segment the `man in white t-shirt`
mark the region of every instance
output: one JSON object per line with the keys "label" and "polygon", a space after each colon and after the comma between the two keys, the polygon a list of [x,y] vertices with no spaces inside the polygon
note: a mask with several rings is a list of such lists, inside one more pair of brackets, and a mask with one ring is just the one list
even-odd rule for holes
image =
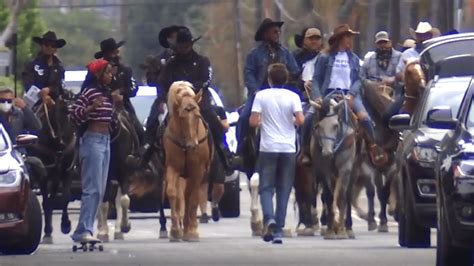
{"label": "man in white t-shirt", "polygon": [[[267,229],[262,239],[267,242],[272,241],[276,244],[282,244],[282,230],[284,226],[289,196],[294,182],[296,145],[296,126],[301,125],[304,121],[304,117],[300,98],[296,93],[282,87],[288,82],[288,71],[284,64],[273,64],[268,67],[268,82],[271,87],[257,93],[252,107],[252,111],[249,122],[251,127],[261,126],[261,131],[259,161],[258,169],[260,177],[260,185],[259,190],[264,220]],[[274,214],[273,199],[274,190],[276,193],[276,210]]]}

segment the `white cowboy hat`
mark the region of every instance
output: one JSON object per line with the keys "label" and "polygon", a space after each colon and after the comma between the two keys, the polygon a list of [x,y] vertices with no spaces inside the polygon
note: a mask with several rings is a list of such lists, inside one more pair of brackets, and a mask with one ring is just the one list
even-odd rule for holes
{"label": "white cowboy hat", "polygon": [[415,38],[416,38],[416,34],[421,34],[432,33],[433,35],[433,29],[434,29],[429,22],[419,22],[417,26],[416,30],[412,28],[408,29],[410,30],[410,35]]}

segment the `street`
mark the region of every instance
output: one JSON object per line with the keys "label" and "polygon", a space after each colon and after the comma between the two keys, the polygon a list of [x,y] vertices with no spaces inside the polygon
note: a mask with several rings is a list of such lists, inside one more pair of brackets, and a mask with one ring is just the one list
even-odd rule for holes
{"label": "street", "polygon": [[[324,240],[319,234],[314,237],[297,237],[293,230],[293,237],[284,239],[283,245],[274,245],[263,242],[259,237],[251,237],[250,224],[250,199],[245,180],[241,180],[241,214],[240,218],[222,219],[218,223],[199,224],[201,239],[200,243],[171,243],[166,239],[158,239],[159,223],[157,214],[144,214],[132,213],[132,231],[125,235],[125,241],[112,241],[104,244],[105,252],[72,252],[72,242],[69,237],[60,232],[60,214],[55,212],[54,219],[53,245],[41,245],[32,256],[0,256],[0,266],[19,265],[122,265],[308,265],[355,266],[360,265],[409,266],[435,265],[436,248],[422,249],[412,249],[400,248],[397,243],[397,224],[390,218],[389,233],[368,232],[366,222],[354,216],[354,230],[356,234],[356,240]],[[296,225],[296,214],[293,204],[294,200],[292,197],[288,208],[287,225],[293,229]],[[77,223],[79,203],[72,203],[71,217],[74,227]],[[109,219],[112,239],[114,221]],[[436,244],[435,232],[432,230],[432,244]],[[361,199],[361,206],[366,203]]]}

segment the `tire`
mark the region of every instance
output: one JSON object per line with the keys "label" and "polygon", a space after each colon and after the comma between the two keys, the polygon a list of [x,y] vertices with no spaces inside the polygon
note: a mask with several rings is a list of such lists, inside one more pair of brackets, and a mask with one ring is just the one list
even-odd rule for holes
{"label": "tire", "polygon": [[405,236],[404,241],[405,247],[410,248],[427,248],[431,246],[431,238],[430,227],[425,227],[418,224],[415,217],[414,209],[414,205],[410,191],[410,187],[407,180],[405,180],[404,185],[404,189],[405,197],[403,198],[404,204],[404,218],[400,219],[405,221],[404,222],[403,230],[405,231]]}
{"label": "tire", "polygon": [[37,198],[35,194],[30,190],[29,195],[27,210],[26,219],[25,219],[28,224],[28,231],[26,235],[19,240],[19,242],[16,242],[11,245],[3,247],[0,247],[0,252],[5,254],[16,255],[27,255],[33,253],[37,248],[41,240],[42,226],[42,218],[41,207]]}
{"label": "tire", "polygon": [[[405,227],[406,223],[405,218],[405,211],[406,207],[405,205],[405,201],[398,202],[396,212],[397,210],[398,220],[398,242],[401,247],[406,247],[405,233],[406,233]],[[404,196],[402,187],[403,181],[399,182],[401,183],[399,189],[399,199],[404,199]]]}
{"label": "tire", "polygon": [[221,213],[221,216],[225,218],[234,218],[240,216],[240,180],[241,179],[237,178],[229,182],[225,183],[224,188],[225,186],[224,194],[219,204],[219,208]]}
{"label": "tire", "polygon": [[438,211],[439,218],[439,222],[437,232],[437,240],[436,263],[437,266],[449,266],[453,265],[460,266],[472,266],[471,252],[469,249],[455,246],[452,244],[452,240],[449,232],[447,219],[444,208],[443,203],[440,203],[440,207]]}

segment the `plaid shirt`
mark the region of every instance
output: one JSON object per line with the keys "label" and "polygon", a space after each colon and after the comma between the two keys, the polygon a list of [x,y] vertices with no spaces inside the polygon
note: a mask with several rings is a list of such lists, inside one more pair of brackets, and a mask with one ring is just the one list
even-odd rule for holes
{"label": "plaid shirt", "polygon": [[365,59],[363,64],[361,68],[361,79],[364,80],[368,79],[371,80],[381,80],[383,76],[390,77],[395,77],[397,70],[397,66],[401,57],[402,53],[392,48],[392,56],[390,60],[389,64],[386,70],[381,69],[377,64],[376,58],[376,54],[374,51],[371,55]]}

